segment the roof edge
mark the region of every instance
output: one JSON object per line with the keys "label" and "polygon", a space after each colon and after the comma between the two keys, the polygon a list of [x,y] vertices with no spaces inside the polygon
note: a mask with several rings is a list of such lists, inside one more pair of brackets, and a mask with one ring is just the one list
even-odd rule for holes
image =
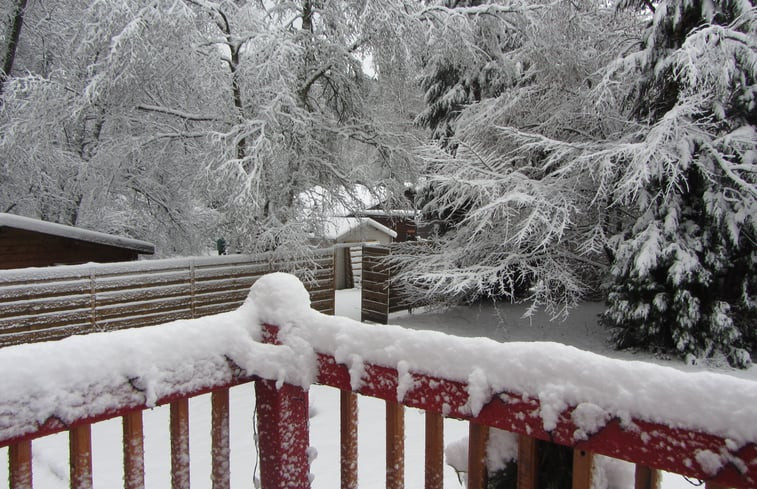
{"label": "roof edge", "polygon": [[0,213],[0,227],[7,227],[29,231],[104,245],[132,250],[144,254],[155,254],[155,244],[144,241],[65,225],[6,213]]}

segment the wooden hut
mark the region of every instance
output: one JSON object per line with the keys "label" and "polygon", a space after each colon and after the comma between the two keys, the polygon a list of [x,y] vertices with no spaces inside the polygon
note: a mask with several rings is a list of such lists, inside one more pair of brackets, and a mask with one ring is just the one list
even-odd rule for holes
{"label": "wooden hut", "polygon": [[0,213],[0,269],[6,269],[87,263],[92,262],[106,263],[136,260],[140,254],[154,254],[154,245],[147,242],[44,221],[10,214]]}

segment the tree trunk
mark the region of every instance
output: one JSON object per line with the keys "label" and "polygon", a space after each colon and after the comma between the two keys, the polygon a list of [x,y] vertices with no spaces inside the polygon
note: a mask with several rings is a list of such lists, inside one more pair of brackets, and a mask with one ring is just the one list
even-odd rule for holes
{"label": "tree trunk", "polygon": [[[10,75],[13,67],[25,11],[27,0],[17,0],[13,16],[7,48],[2,68],[0,72],[0,97],[2,96],[6,80]],[[2,104],[2,98],[0,98],[0,104]]]}

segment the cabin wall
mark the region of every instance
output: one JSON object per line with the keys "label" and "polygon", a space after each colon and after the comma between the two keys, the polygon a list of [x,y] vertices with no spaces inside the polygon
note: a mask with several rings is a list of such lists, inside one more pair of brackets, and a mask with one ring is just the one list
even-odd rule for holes
{"label": "cabin wall", "polygon": [[78,240],[0,226],[0,269],[8,269],[32,267],[43,267],[66,264],[78,264],[90,262],[106,263],[137,260],[138,256],[136,251]]}

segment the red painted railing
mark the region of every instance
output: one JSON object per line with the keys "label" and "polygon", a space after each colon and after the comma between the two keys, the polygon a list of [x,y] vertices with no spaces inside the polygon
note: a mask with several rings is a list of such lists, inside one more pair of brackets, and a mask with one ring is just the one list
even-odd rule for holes
{"label": "red painted railing", "polygon": [[[349,366],[337,361],[333,353],[317,351],[317,383],[341,389],[341,468],[342,488],[357,488],[356,394],[383,398],[387,404],[386,488],[404,487],[403,406],[426,410],[426,488],[442,488],[443,416],[470,421],[468,487],[481,488],[485,485],[484,450],[488,429],[492,427],[519,434],[518,489],[534,488],[536,483],[536,438],[574,447],[573,488],[590,488],[593,454],[601,454],[637,463],[636,488],[653,488],[658,470],[671,471],[707,481],[707,487],[757,488],[757,448],[753,442],[736,447],[732,442],[717,435],[636,419],[612,420],[588,439],[576,440],[575,433],[579,428],[573,420],[574,406],[567,407],[558,415],[555,429],[545,431],[539,399],[501,392],[474,415],[469,407],[469,387],[461,382],[415,372],[398,372],[396,368],[364,363],[359,390],[353,391]],[[190,464],[188,449],[188,398],[212,391],[212,476],[214,489],[230,488],[228,388],[242,383],[255,382],[261,482],[263,489],[309,488],[308,390],[276,379],[249,375],[229,360],[226,383],[202,386],[190,392],[172,392],[157,399],[157,404],[170,404],[170,430],[172,453],[172,488],[188,488]],[[144,456],[141,412],[147,404],[134,404],[114,407],[64,424],[58,419],[50,418],[34,430],[0,440],[0,447],[10,446],[10,489],[32,488],[31,445],[33,439],[68,429],[70,435],[71,488],[88,488],[92,486],[92,469],[90,424],[118,416],[123,417],[124,485],[127,489],[144,487]],[[715,473],[708,473],[693,460],[703,451],[721,455],[729,461]],[[279,328],[264,324],[262,342],[277,346]],[[404,392],[398,403],[399,389]]]}

